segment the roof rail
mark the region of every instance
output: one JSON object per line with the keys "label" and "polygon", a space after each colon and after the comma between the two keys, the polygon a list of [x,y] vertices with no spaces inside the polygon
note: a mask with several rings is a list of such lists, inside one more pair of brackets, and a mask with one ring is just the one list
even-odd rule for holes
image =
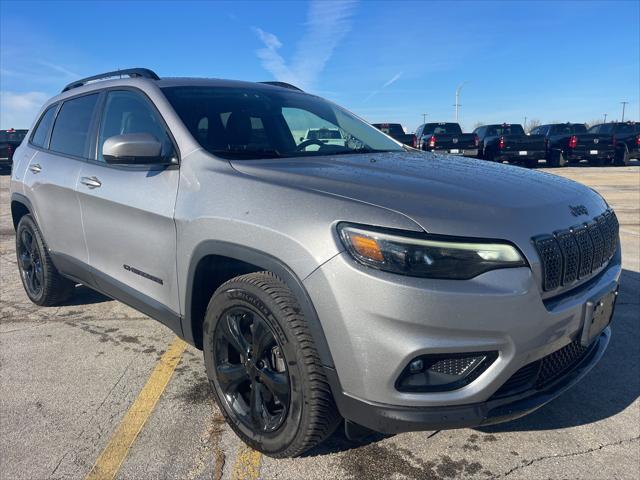
{"label": "roof rail", "polygon": [[265,81],[261,82],[258,83],[260,83],[290,89],[298,91],[303,92],[303,90],[291,84],[285,82],[275,81]]}
{"label": "roof rail", "polygon": [[63,93],[67,91],[84,85],[92,81],[104,79],[126,75],[132,78],[137,77],[146,78],[154,80],[159,80],[158,75],[150,69],[142,68],[132,68],[107,72],[82,79],[72,82],[65,86],[61,93]]}

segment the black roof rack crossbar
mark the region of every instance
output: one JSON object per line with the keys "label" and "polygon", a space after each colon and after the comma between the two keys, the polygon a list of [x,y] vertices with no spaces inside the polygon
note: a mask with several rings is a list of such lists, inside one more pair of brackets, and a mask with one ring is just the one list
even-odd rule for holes
{"label": "black roof rack crossbar", "polygon": [[303,92],[303,90],[291,84],[285,82],[273,81],[264,81],[262,82],[258,82],[260,83],[275,86],[286,88],[298,91]]}
{"label": "black roof rack crossbar", "polygon": [[158,75],[150,69],[142,68],[131,68],[120,70],[107,72],[89,77],[78,80],[70,83],[64,87],[63,92],[82,86],[92,81],[97,80],[110,78],[125,75],[131,77],[140,77],[155,80],[159,80]]}

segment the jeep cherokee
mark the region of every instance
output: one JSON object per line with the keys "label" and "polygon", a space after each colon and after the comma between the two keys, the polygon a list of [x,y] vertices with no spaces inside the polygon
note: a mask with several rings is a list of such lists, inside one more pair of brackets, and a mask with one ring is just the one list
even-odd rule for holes
{"label": "jeep cherokee", "polygon": [[[72,83],[44,105],[29,135],[15,152],[11,186],[11,207],[21,279],[29,299],[42,307],[63,302],[83,283],[160,321],[202,352],[213,392],[231,428],[250,446],[274,457],[297,456],[326,438],[344,418],[347,435],[369,430],[387,433],[484,425],[520,417],[544,405],[581,379],[603,357],[622,267],[616,215],[595,191],[563,178],[500,164],[436,155],[405,147],[337,105],[282,82],[254,83],[212,79],[161,79],[147,68],[105,73]],[[319,129],[339,130],[344,142],[337,144],[307,137],[306,132]]]}

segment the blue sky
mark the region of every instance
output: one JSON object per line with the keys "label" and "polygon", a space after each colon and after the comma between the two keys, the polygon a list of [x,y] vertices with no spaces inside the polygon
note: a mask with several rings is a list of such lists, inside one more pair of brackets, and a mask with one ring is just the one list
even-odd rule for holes
{"label": "blue sky", "polygon": [[285,2],[126,2],[0,2],[0,128],[29,127],[40,105],[73,79],[119,68],[147,66],[162,76],[199,76],[254,80],[278,79],[291,82],[349,108],[371,122],[399,122],[412,131],[427,113],[430,121],[453,121],[455,87],[466,80],[461,97],[461,121],[467,130],[477,122],[523,122],[525,116],[542,121],[593,121],[607,113],[609,121],[621,117],[621,100],[629,101],[625,118],[640,119],[640,1],[506,2],[449,2],[333,1]]}

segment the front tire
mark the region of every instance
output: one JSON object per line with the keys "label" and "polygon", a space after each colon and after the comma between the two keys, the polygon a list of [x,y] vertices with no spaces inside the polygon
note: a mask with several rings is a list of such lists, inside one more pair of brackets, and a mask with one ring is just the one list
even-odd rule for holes
{"label": "front tire", "polygon": [[204,356],[207,373],[219,406],[227,421],[239,437],[251,447],[267,455],[278,458],[298,456],[322,441],[334,431],[340,420],[320,359],[298,302],[284,282],[270,272],[258,272],[237,277],[223,284],[214,294],[209,304],[204,323]]}
{"label": "front tire", "polygon": [[32,302],[41,306],[51,306],[56,305],[68,299],[73,293],[75,286],[73,282],[63,277],[56,269],[50,257],[40,230],[30,214],[26,214],[20,219],[16,232],[16,251],[20,275],[25,291]]}

